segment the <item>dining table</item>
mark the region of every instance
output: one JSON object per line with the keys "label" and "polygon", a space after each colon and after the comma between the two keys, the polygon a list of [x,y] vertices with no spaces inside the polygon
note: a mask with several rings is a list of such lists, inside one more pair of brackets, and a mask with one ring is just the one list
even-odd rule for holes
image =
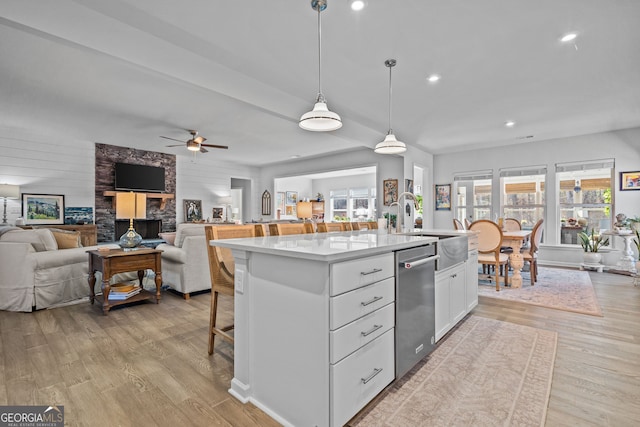
{"label": "dining table", "polygon": [[510,247],[513,250],[509,257],[510,259],[510,265],[513,270],[513,274],[510,280],[512,288],[522,288],[522,281],[521,270],[525,264],[520,250],[525,241],[526,241],[531,237],[532,230],[518,230],[516,231],[503,231],[503,238],[502,245]]}

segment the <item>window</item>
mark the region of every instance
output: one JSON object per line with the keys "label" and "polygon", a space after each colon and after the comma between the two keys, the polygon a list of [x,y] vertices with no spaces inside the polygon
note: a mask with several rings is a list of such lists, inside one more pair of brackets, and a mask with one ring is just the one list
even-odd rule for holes
{"label": "window", "polygon": [[330,190],[330,203],[331,209],[330,214],[330,218],[335,221],[354,221],[359,220],[361,221],[372,220],[376,218],[376,192],[375,188],[355,188],[351,189]]}
{"label": "window", "polygon": [[471,221],[482,219],[491,219],[491,213],[492,171],[482,171],[480,172],[454,176],[455,208],[455,217],[464,223],[464,219]]}
{"label": "window", "polygon": [[501,215],[505,218],[514,218],[519,220],[523,229],[532,229],[536,222],[545,217],[545,187],[546,167],[534,167],[536,168],[500,170],[501,192]]}
{"label": "window", "polygon": [[612,229],[611,213],[612,203],[611,197],[612,191],[611,185],[614,180],[614,163],[612,159],[586,163],[556,164],[556,177],[558,188],[560,236],[560,244],[580,244],[577,235],[580,231],[590,232],[593,228],[597,232],[601,229]]}

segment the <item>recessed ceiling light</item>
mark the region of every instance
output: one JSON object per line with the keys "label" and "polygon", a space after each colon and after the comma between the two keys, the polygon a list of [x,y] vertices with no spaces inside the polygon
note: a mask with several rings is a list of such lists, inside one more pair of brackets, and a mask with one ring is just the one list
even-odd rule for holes
{"label": "recessed ceiling light", "polygon": [[290,158],[292,159],[296,159],[302,157],[299,155],[291,155]]}
{"label": "recessed ceiling light", "polygon": [[431,74],[427,79],[429,83],[435,83],[441,79],[441,76],[437,74]]}
{"label": "recessed ceiling light", "polygon": [[507,127],[514,127],[516,123],[514,121],[508,120],[510,121],[507,121],[503,124]]}
{"label": "recessed ceiling light", "polygon": [[355,11],[359,11],[363,9],[365,5],[365,2],[361,0],[355,0],[351,2],[351,9]]}
{"label": "recessed ceiling light", "polygon": [[574,40],[577,36],[577,34],[575,33],[567,33],[567,34],[563,36],[560,40],[562,42],[568,42]]}

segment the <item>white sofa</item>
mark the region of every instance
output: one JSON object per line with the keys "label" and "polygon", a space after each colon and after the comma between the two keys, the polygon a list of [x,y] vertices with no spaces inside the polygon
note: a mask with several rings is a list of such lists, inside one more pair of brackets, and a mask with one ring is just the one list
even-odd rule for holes
{"label": "white sofa", "polygon": [[177,225],[174,244],[165,243],[158,245],[156,249],[162,250],[162,276],[163,284],[182,294],[185,299],[189,298],[190,293],[210,289],[211,285],[207,251],[204,228],[206,224],[182,223]]}
{"label": "white sofa", "polygon": [[40,309],[81,298],[89,295],[88,280],[88,256],[86,251],[97,248],[97,246],[60,249],[52,231],[46,228],[25,230],[15,227],[0,227],[0,310],[29,312],[35,309]]}

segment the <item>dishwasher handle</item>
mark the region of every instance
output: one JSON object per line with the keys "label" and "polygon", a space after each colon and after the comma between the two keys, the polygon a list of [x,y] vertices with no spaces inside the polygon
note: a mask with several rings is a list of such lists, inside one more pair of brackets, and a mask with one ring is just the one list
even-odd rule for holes
{"label": "dishwasher handle", "polygon": [[406,269],[410,269],[414,267],[417,267],[426,263],[430,262],[435,261],[440,258],[440,255],[434,255],[429,257],[410,262],[406,262],[402,263],[402,266]]}

